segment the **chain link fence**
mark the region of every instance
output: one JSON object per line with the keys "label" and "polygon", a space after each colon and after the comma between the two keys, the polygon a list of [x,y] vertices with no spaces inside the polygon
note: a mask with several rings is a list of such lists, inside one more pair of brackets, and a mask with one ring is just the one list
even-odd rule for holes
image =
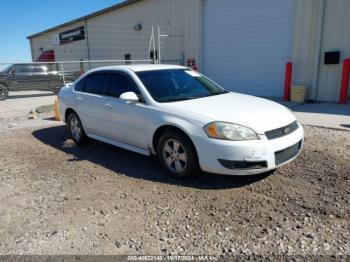
{"label": "chain link fence", "polygon": [[16,63],[0,63],[0,101],[4,101],[10,97],[27,96],[31,96],[52,95],[57,94],[62,87],[68,83],[72,83],[80,76],[87,71],[94,68],[113,65],[132,64],[152,64],[153,60],[98,60],[94,61],[77,61],[55,62]]}
{"label": "chain link fence", "polygon": [[52,95],[56,95],[63,86],[74,81],[84,73],[94,68],[111,65],[142,64],[160,63],[165,64],[184,64],[183,31],[171,26],[123,25],[112,23],[92,23],[77,25],[84,34],[83,38],[76,41],[60,42],[57,33],[43,33],[31,40],[32,60],[38,62],[0,63],[0,102],[10,98]]}

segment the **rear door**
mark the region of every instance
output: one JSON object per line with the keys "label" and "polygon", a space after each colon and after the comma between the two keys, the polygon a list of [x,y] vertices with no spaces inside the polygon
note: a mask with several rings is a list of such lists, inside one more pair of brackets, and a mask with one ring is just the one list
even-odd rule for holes
{"label": "rear door", "polygon": [[106,94],[108,90],[109,76],[109,72],[99,72],[97,73],[93,73],[89,75],[85,78],[83,86],[81,91],[76,91],[75,99],[77,104],[78,114],[83,124],[85,131],[89,134],[93,134],[101,136],[108,136],[109,123],[108,114],[110,107]]}

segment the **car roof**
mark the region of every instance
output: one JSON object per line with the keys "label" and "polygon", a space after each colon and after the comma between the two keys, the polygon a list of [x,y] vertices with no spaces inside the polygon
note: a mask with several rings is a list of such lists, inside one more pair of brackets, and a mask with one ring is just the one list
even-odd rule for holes
{"label": "car roof", "polygon": [[177,65],[167,65],[151,64],[148,64],[144,65],[123,65],[111,66],[107,66],[96,68],[90,71],[91,72],[95,72],[103,70],[116,70],[127,69],[131,70],[135,72],[148,71],[174,69],[186,69],[186,67]]}

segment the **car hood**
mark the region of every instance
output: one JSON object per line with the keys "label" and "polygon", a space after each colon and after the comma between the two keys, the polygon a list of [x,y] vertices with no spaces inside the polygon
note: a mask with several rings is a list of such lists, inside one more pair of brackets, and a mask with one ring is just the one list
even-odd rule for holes
{"label": "car hood", "polygon": [[193,114],[198,114],[204,117],[208,118],[208,122],[215,121],[221,121],[239,124],[253,129],[257,133],[262,134],[268,131],[285,126],[296,120],[295,116],[285,107],[277,103],[264,99],[252,96],[235,93],[230,93],[203,98],[176,102],[171,103],[167,103],[167,107],[178,112],[185,111],[189,112]]}

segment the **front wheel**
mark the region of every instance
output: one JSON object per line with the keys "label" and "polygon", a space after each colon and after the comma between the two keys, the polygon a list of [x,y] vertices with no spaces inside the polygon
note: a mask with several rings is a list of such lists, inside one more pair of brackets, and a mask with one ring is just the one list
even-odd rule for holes
{"label": "front wheel", "polygon": [[0,85],[0,101],[3,101],[7,99],[9,94],[8,88],[2,85]]}
{"label": "front wheel", "polygon": [[157,150],[158,156],[163,167],[166,172],[171,176],[175,178],[183,178],[191,176],[199,173],[200,171],[196,151],[193,145],[189,139],[185,136],[179,132],[172,132],[165,133],[159,140]]}
{"label": "front wheel", "polygon": [[77,114],[72,112],[72,113],[69,114],[67,124],[68,122],[68,127],[71,135],[76,144],[81,144],[85,142],[86,140],[86,135],[83,128],[81,121],[77,115]]}

